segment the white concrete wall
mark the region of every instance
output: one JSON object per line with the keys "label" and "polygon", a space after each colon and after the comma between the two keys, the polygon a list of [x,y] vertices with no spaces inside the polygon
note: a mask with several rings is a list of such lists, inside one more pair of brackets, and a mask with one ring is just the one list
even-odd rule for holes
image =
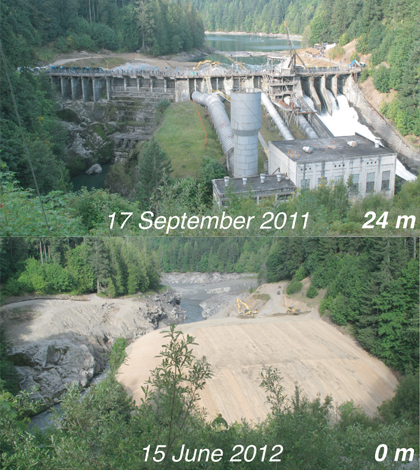
{"label": "white concrete wall", "polygon": [[269,141],[269,174],[273,174],[280,167],[280,173],[285,174],[296,184],[297,162],[294,161],[282,152]]}
{"label": "white concrete wall", "polygon": [[[338,159],[334,161],[307,163],[299,163],[299,157],[292,159],[282,152],[270,142],[269,145],[269,173],[272,174],[279,167],[281,173],[286,173],[299,189],[302,187],[302,179],[309,180],[309,189],[317,188],[319,183],[317,179],[325,177],[327,183],[342,180],[346,183],[351,175],[359,175],[359,188],[358,195],[366,196],[367,173],[375,173],[374,180],[374,193],[382,192],[388,196],[393,195],[395,187],[396,154],[388,156],[376,157],[365,157],[349,159]],[[382,182],[383,171],[390,171],[390,178],[389,189],[385,191],[381,189]]]}

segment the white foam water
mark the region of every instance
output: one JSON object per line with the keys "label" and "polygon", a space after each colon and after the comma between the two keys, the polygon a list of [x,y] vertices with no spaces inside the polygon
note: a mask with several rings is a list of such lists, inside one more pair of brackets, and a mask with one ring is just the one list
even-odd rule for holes
{"label": "white foam water", "polygon": [[[326,112],[322,112],[319,116],[328,129],[332,132],[334,136],[346,136],[358,134],[374,142],[375,140],[375,136],[368,127],[360,123],[357,112],[354,108],[350,106],[345,96],[339,93],[336,100],[331,91],[327,90],[327,91],[332,103],[332,115],[330,115]],[[396,174],[400,177],[408,181],[414,181],[416,176],[407,170],[401,162],[397,158],[396,170]],[[303,99],[313,111],[316,111],[314,104],[311,98],[305,95],[304,95]]]}

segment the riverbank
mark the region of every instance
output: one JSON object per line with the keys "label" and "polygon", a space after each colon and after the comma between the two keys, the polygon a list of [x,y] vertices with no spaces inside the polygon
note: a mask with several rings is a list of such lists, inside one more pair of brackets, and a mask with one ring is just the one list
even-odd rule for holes
{"label": "riverbank", "polygon": [[[288,39],[286,34],[278,33],[267,33],[259,32],[255,33],[245,32],[237,32],[211,31],[205,31],[205,34],[208,35],[212,34],[215,35],[229,35],[236,36],[245,35],[250,36],[271,37],[284,39]],[[303,36],[299,35],[291,34],[289,35],[290,39],[302,40]]]}

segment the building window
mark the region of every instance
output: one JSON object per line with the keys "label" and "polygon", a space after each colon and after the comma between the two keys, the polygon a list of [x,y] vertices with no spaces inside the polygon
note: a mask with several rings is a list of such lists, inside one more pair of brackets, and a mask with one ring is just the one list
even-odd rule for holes
{"label": "building window", "polygon": [[323,185],[327,185],[328,181],[327,177],[326,177],[322,176],[324,177],[318,178],[318,185],[319,187]]}
{"label": "building window", "polygon": [[384,171],[382,174],[382,180],[381,189],[384,190],[389,190],[390,188],[390,171]]}
{"label": "building window", "polygon": [[301,189],[309,189],[310,187],[310,180],[308,179],[302,179],[301,182]]}
{"label": "building window", "polygon": [[357,174],[353,174],[355,175],[351,175],[351,182],[350,191],[353,192],[358,192],[359,190],[359,175]]}
{"label": "building window", "polygon": [[367,173],[366,192],[372,192],[374,191],[375,173],[373,172],[371,173]]}

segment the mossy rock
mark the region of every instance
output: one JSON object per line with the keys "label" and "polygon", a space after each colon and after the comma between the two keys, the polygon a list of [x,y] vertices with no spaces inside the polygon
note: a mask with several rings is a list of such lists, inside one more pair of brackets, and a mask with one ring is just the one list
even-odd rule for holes
{"label": "mossy rock", "polygon": [[66,167],[69,171],[70,175],[70,177],[73,177],[82,173],[89,167],[89,160],[85,159],[78,155],[73,155],[68,159],[66,163]]}
{"label": "mossy rock", "polygon": [[80,124],[81,120],[76,112],[70,109],[62,109],[57,112],[57,116],[64,121],[69,122],[75,123],[76,124]]}

